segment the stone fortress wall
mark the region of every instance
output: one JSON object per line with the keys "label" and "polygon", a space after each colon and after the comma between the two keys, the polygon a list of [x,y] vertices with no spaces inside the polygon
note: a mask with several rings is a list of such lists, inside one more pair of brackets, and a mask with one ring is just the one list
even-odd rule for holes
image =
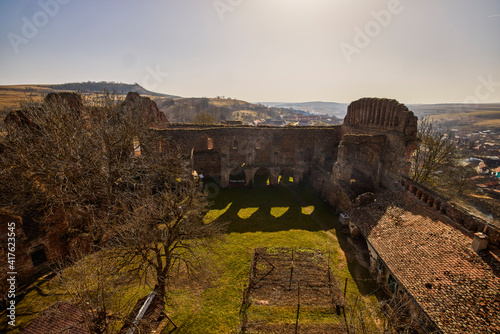
{"label": "stone fortress wall", "polygon": [[386,188],[398,181],[401,175],[409,172],[409,159],[416,144],[417,118],[406,107],[395,100],[371,98],[364,98],[350,104],[343,125],[323,127],[279,127],[221,126],[171,125],[166,129],[158,130],[162,138],[159,149],[175,142],[185,153],[191,153],[192,169],[218,181],[220,187],[225,188],[238,181],[248,186],[255,185],[256,175],[267,175],[271,185],[277,185],[280,175],[286,177],[291,176],[296,183],[300,182],[306,177],[331,205],[345,209],[354,201],[357,195],[366,192],[376,191],[381,187]]}

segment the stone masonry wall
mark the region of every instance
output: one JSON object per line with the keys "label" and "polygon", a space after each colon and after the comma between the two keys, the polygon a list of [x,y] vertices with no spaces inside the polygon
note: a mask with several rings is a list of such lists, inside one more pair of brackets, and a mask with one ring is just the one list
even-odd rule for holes
{"label": "stone masonry wall", "polygon": [[261,168],[266,168],[274,180],[280,174],[287,168],[296,180],[301,180],[304,174],[308,172],[313,163],[327,170],[331,170],[333,164],[337,159],[338,146],[341,139],[341,126],[323,127],[285,127],[215,126],[207,126],[203,127],[190,125],[179,126],[178,125],[158,132],[162,138],[160,146],[164,147],[173,142],[186,154],[193,152],[192,162],[194,170],[207,176],[221,179],[221,187],[226,187],[229,183],[230,174],[237,169],[241,168],[248,176],[247,184],[251,182],[255,173]]}
{"label": "stone masonry wall", "polygon": [[[158,143],[149,143],[151,147],[167,154],[172,147],[180,148],[186,156],[191,156],[191,169],[215,179],[223,189],[233,183],[248,185],[255,184],[256,175],[268,177],[271,185],[277,185],[280,174],[286,177],[292,176],[295,183],[301,182],[305,177],[330,205],[345,210],[354,202],[357,194],[353,193],[352,178],[358,178],[367,184],[368,188],[390,187],[393,182],[398,181],[416,138],[416,119],[408,109],[394,100],[380,99],[361,99],[350,104],[344,125],[321,127],[263,127],[218,125],[171,124],[160,115],[155,103],[130,93],[125,104],[143,103],[143,117],[151,118],[152,130],[159,134]],[[19,220],[19,240],[22,251],[19,255],[19,263],[23,268],[23,276],[28,277],[37,273],[41,267],[33,266],[31,254],[42,249],[49,264],[76,246],[69,243],[68,233],[70,225],[64,217],[52,216],[47,226],[37,236],[24,231],[23,221]],[[6,214],[0,217],[0,226],[7,226],[5,222],[15,216]],[[22,124],[24,120],[19,114],[12,114],[11,120]]]}
{"label": "stone masonry wall", "polygon": [[[407,107],[395,100],[372,98],[364,98],[350,103],[342,128],[344,136],[339,148],[339,160],[335,176],[345,181],[356,164],[363,166],[371,165],[369,171],[361,171],[369,178],[373,178],[373,187],[376,191],[380,186],[389,187],[399,180],[400,175],[405,173],[408,169],[408,164],[417,141],[417,119]],[[358,149],[351,149],[356,142],[360,142]],[[362,136],[358,138],[352,138],[347,135]]]}

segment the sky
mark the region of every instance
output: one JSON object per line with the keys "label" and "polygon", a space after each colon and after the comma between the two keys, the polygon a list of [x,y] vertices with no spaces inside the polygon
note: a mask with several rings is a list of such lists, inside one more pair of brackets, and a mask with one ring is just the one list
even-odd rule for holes
{"label": "sky", "polygon": [[21,84],[51,84],[88,81],[110,81],[139,84],[153,91],[187,97],[208,97],[223,96],[254,102],[294,102],[315,101],[350,102],[362,97],[391,97],[405,103],[477,103],[500,102],[500,0],[156,0],[1,0],[0,5],[0,85]]}

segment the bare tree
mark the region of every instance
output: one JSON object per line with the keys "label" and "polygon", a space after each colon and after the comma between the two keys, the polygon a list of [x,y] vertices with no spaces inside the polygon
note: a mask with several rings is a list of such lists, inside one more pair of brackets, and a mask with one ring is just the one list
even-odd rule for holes
{"label": "bare tree", "polygon": [[[70,99],[59,95],[48,96],[43,104],[27,103],[24,109],[8,116],[4,125],[4,135],[0,139],[1,152],[0,157],[0,205],[13,207],[20,216],[34,218],[40,225],[55,210],[62,211],[71,224],[70,229],[83,233],[90,233],[98,244],[109,224],[113,224],[130,201],[136,198],[136,189],[152,187],[165,175],[180,168],[179,156],[165,156],[148,147],[158,142],[155,132],[149,129],[149,121],[140,104],[126,104],[112,95],[106,94],[89,98],[85,102],[75,93]],[[133,155],[134,143],[139,144],[143,154]]]}
{"label": "bare tree", "polygon": [[188,275],[193,275],[202,267],[203,255],[213,244],[212,239],[221,235],[224,225],[216,223],[204,224],[202,219],[205,212],[207,203],[204,195],[199,190],[194,181],[188,176],[171,180],[165,184],[165,188],[156,193],[143,194],[133,205],[126,220],[123,224],[117,225],[114,231],[113,255],[120,259],[123,268],[147,281],[151,278],[155,281],[157,292],[162,298],[166,297],[167,284],[177,271],[173,269],[184,268]]}
{"label": "bare tree", "polygon": [[[130,305],[134,305],[139,297],[127,290],[132,278],[126,273],[120,272],[112,257],[106,256],[105,252],[95,253],[86,257],[76,250],[77,254],[73,254],[75,261],[71,267],[64,269],[60,267],[55,269],[59,283],[62,289],[69,298],[71,304],[77,306],[82,312],[80,322],[89,332],[98,334],[111,333],[118,327],[122,326],[130,310]],[[55,314],[56,318],[64,318],[65,314]]]}
{"label": "bare tree", "polygon": [[410,176],[413,181],[423,184],[432,185],[439,178],[441,173],[448,173],[453,168],[458,165],[459,155],[456,143],[450,134],[436,127],[428,117],[420,120],[418,131],[418,137],[421,142],[413,154],[412,167]]}
{"label": "bare tree", "polygon": [[216,123],[216,119],[215,118],[212,114],[205,112],[202,111],[195,116],[193,122],[199,124],[214,124]]}
{"label": "bare tree", "polygon": [[121,295],[112,289],[124,276],[114,274],[113,268],[122,269],[121,273],[134,274],[148,282],[151,277],[155,280],[160,297],[165,298],[167,281],[173,276],[173,269],[184,265],[188,273],[194,273],[200,260],[200,249],[209,247],[211,238],[220,234],[222,226],[215,224],[204,224],[201,218],[207,207],[206,196],[201,192],[187,167],[188,156],[181,154],[179,148],[160,137],[158,131],[150,129],[151,120],[140,103],[126,103],[109,94],[100,95],[84,101],[77,94],[47,97],[42,104],[28,103],[25,108],[7,116],[0,145],[0,204],[14,208],[19,215],[26,217],[32,215],[40,227],[46,224],[46,219],[55,212],[62,213],[69,224],[67,236],[91,236],[95,250],[101,250],[102,259],[91,257],[92,261],[77,261],[84,255],[70,256],[64,259],[76,263],[69,271],[59,271],[59,276],[72,300],[86,309],[93,332],[106,333],[109,322],[109,299]]}

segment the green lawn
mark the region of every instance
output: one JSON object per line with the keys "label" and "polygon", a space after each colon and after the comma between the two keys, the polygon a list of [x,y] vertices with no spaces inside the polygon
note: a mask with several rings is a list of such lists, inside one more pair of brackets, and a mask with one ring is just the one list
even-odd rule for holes
{"label": "green lawn", "polygon": [[[206,266],[203,277],[199,277],[199,284],[186,280],[176,283],[172,288],[166,312],[179,328],[173,333],[237,333],[240,324],[239,311],[241,306],[243,290],[247,287],[253,250],[258,247],[290,247],[319,249],[329,256],[331,266],[343,290],[346,277],[348,281],[348,304],[356,304],[359,309],[363,308],[369,326],[382,321],[375,316],[378,301],[371,292],[376,289],[366,270],[357,264],[345,236],[339,230],[337,216],[311,188],[288,184],[276,188],[268,187],[249,189],[228,189],[220,191],[205,219],[205,224],[215,220],[228,222],[228,230],[221,240],[216,242],[211,253],[204,254]],[[25,326],[33,317],[36,312],[45,308],[53,301],[64,297],[64,292],[58,287],[56,281],[41,283],[37,289],[33,289],[18,305],[19,314],[17,318],[19,327]],[[309,311],[300,316],[301,321],[308,322],[325,319],[324,309],[317,312]],[[148,289],[131,282],[127,289],[138,292],[144,296]],[[285,314],[293,311],[284,309],[282,315],[277,308],[272,316],[278,320],[290,318]],[[352,278],[357,278],[358,284]]]}
{"label": "green lawn", "polygon": [[[269,187],[250,189],[239,188],[222,190],[215,199],[212,209],[205,218],[206,224],[216,219],[229,222],[227,235],[217,246],[212,257],[213,267],[217,272],[217,278],[212,282],[212,286],[197,292],[180,289],[173,292],[171,306],[167,309],[176,324],[181,327],[176,333],[237,333],[240,320],[239,315],[243,290],[247,287],[253,250],[258,247],[291,247],[320,249],[329,254],[334,273],[343,289],[345,279],[348,278],[348,302],[352,304],[358,298],[358,307],[362,304],[362,308],[376,310],[377,300],[373,295],[367,295],[376,288],[372,283],[367,272],[353,261],[347,261],[343,249],[352,252],[343,234],[338,231],[338,217],[311,188],[292,185],[284,187]],[[301,314],[301,322],[308,322],[315,318],[320,322],[326,316],[319,311]],[[288,312],[294,314],[295,310],[282,309],[283,314],[277,314],[276,308],[272,316],[277,319],[290,319]],[[360,285],[354,283],[353,276],[357,277]],[[373,317],[369,321],[380,321]]]}

